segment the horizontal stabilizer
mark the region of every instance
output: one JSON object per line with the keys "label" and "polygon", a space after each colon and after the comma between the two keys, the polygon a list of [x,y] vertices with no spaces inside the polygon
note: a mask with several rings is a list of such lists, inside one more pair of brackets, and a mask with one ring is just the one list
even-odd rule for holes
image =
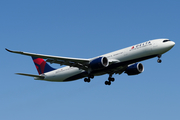
{"label": "horizontal stabilizer", "polygon": [[44,79],[44,76],[38,75],[29,74],[21,73],[17,73],[15,74],[22,75],[32,77],[37,77],[41,79]]}

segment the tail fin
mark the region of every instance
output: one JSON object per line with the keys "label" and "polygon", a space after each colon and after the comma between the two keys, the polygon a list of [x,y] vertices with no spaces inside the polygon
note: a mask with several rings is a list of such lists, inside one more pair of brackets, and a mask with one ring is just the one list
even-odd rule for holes
{"label": "tail fin", "polygon": [[39,74],[43,74],[47,72],[49,72],[53,70],[55,70],[55,69],[51,67],[51,66],[46,63],[47,62],[42,59],[43,58],[32,57],[34,63]]}

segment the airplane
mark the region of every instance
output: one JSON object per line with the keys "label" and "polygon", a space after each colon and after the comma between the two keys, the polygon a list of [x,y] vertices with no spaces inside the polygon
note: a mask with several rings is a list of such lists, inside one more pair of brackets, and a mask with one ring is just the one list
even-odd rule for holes
{"label": "airplane", "polygon": [[[96,76],[107,74],[109,75],[108,80],[105,81],[105,85],[111,85],[111,82],[113,82],[116,80],[112,77],[114,73],[115,74],[122,74],[123,72],[127,74],[128,75],[137,75],[143,72],[144,71],[144,67],[142,63],[138,63],[141,61],[156,57],[158,57],[157,63],[161,63],[163,61],[160,59],[162,55],[163,54],[170,50],[175,44],[176,43],[168,39],[153,39],[155,40],[151,40],[135,45],[122,49],[109,53],[92,58],[88,59],[77,58],[65,57],[55,56],[25,52],[17,51],[13,51],[6,48],[6,50],[12,53],[15,53],[24,55],[31,56],[39,74],[39,75],[30,74],[22,73],[17,73],[15,74],[27,76],[34,77],[35,80],[41,80],[55,82],[63,82],[72,81],[84,78],[84,82],[88,82],[88,83]],[[56,69],[50,66],[47,62],[52,63],[50,64],[54,63],[62,65],[66,65],[67,66],[57,69]]]}

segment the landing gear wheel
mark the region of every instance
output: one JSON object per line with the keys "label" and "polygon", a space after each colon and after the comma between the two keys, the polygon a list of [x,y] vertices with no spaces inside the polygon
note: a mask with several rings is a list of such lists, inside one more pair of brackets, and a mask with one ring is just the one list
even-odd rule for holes
{"label": "landing gear wheel", "polygon": [[85,77],[84,82],[88,82],[89,83],[90,82],[90,78],[86,78]]}
{"label": "landing gear wheel", "polygon": [[87,82],[87,78],[84,78],[84,82]]}
{"label": "landing gear wheel", "polygon": [[108,85],[108,82],[110,81],[105,81],[105,85]]}
{"label": "landing gear wheel", "polygon": [[109,76],[108,80],[114,82],[116,80],[114,78],[110,77]]}
{"label": "landing gear wheel", "polygon": [[90,78],[88,78],[87,80],[88,84],[90,82]]}
{"label": "landing gear wheel", "polygon": [[90,74],[88,77],[92,79],[94,78],[94,75]]}
{"label": "landing gear wheel", "polygon": [[109,80],[108,85],[111,85],[111,81],[110,82]]}
{"label": "landing gear wheel", "polygon": [[111,82],[109,81],[105,81],[105,85],[111,85]]}
{"label": "landing gear wheel", "polygon": [[163,61],[160,59],[158,59],[157,62],[160,63]]}

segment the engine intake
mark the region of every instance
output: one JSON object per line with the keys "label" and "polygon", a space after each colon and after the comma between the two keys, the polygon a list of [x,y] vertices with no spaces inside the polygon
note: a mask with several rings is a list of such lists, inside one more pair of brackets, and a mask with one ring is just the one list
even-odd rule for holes
{"label": "engine intake", "polygon": [[92,70],[102,69],[103,68],[108,66],[109,64],[109,62],[107,58],[105,57],[101,57],[97,58],[91,61],[89,65]]}
{"label": "engine intake", "polygon": [[136,63],[134,64],[129,66],[125,71],[125,73],[127,73],[129,75],[137,75],[143,72],[144,70],[144,66],[140,63]]}

